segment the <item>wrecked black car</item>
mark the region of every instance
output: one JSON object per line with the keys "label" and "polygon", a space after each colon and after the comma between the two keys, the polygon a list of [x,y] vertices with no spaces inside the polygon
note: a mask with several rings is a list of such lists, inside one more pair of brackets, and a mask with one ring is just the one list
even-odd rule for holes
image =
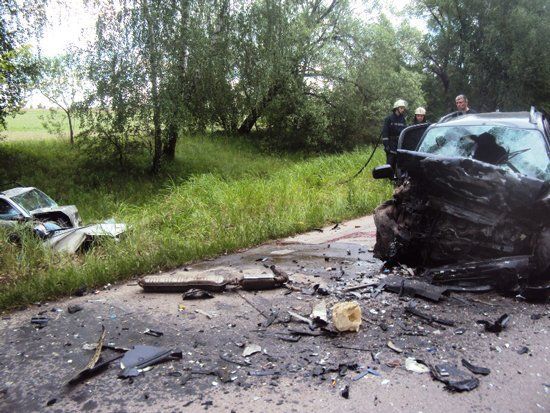
{"label": "wrecked black car", "polygon": [[464,115],[452,114],[431,125],[414,125],[404,130],[399,138],[396,172],[388,165],[378,167],[373,170],[373,177],[394,179],[396,184],[393,198],[379,206],[374,213],[378,236],[374,254],[389,266],[403,264],[418,268],[424,277],[437,284],[451,284],[464,289],[481,290],[492,288],[528,295],[548,297],[550,281],[550,126],[548,118],[533,108],[530,112],[468,114]]}

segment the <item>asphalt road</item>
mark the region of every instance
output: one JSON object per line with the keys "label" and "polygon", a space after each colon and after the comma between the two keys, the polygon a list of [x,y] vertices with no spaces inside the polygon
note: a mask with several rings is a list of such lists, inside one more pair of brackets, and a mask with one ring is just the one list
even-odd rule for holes
{"label": "asphalt road", "polygon": [[[2,316],[0,342],[0,412],[24,412],[39,411],[156,412],[160,411],[287,412],[323,411],[328,412],[539,412],[550,411],[549,308],[544,304],[528,303],[517,297],[505,297],[495,293],[455,295],[437,303],[384,291],[375,296],[369,287],[344,293],[344,288],[380,282],[391,274],[380,272],[381,262],[372,257],[375,231],[371,216],[338,225],[196,264],[171,273],[209,272],[230,275],[267,272],[272,264],[290,274],[292,288],[253,292],[234,290],[217,293],[211,299],[183,300],[181,293],[144,293],[135,280],[57,302],[46,303]],[[102,326],[106,329],[105,344],[128,348],[140,344],[181,350],[182,358],[163,362],[131,379],[121,379],[119,361],[112,362],[104,371],[71,387],[66,383],[85,367],[95,351],[86,349],[100,337]],[[360,304],[364,318],[359,332],[327,334],[290,318],[288,310],[307,317],[316,303],[325,302],[329,309],[336,301],[355,300]],[[447,361],[480,382],[472,391],[451,392],[429,372],[420,373],[406,370],[406,359],[411,357],[433,367]],[[508,325],[498,334],[486,331],[476,320],[495,320],[505,313],[511,316]],[[454,322],[453,327],[427,321],[406,313],[404,308],[414,303],[421,312]],[[475,375],[461,366],[462,359],[490,369],[490,375]],[[32,316],[48,316],[48,324],[41,329],[30,323]],[[106,361],[122,353],[105,348],[100,356]],[[243,352],[253,344],[262,350],[245,358]],[[67,306],[81,304],[82,310],[69,315]],[[149,329],[164,333],[156,337],[143,333]],[[350,390],[347,398],[341,394],[346,387]]]}

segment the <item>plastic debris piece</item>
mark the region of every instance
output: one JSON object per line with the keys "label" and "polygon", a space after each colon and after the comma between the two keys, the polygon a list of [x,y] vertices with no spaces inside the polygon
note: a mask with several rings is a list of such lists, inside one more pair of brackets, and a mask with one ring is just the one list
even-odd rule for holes
{"label": "plastic debris piece", "polygon": [[385,363],[386,365],[386,366],[394,368],[396,367],[400,367],[401,365],[401,361],[398,359],[394,359]]}
{"label": "plastic debris piece", "polygon": [[35,325],[36,328],[41,329],[47,326],[48,322],[49,322],[50,318],[46,316],[42,316],[40,315],[38,316],[33,316],[31,319],[31,324]]}
{"label": "plastic debris piece", "polygon": [[403,353],[403,349],[402,349],[398,347],[390,340],[388,340],[387,345],[388,347],[397,353]]}
{"label": "plastic debris piece", "polygon": [[421,280],[414,280],[405,278],[395,275],[391,275],[386,278],[383,283],[385,286],[385,290],[403,295],[407,295],[413,297],[417,296],[437,302],[443,298],[443,294],[447,291],[447,287],[436,286]]}
{"label": "plastic debris piece", "polygon": [[326,326],[328,324],[328,320],[326,303],[323,301],[321,301],[314,306],[311,314],[310,317],[316,325]]}
{"label": "plastic debris piece", "polygon": [[427,366],[418,362],[414,357],[407,357],[405,361],[405,368],[409,371],[415,372],[418,373],[426,373],[430,372],[430,368]]}
{"label": "plastic debris piece", "polygon": [[200,309],[195,309],[195,312],[199,314],[201,314],[205,316],[209,319],[211,319],[215,316],[207,312]]}
{"label": "plastic debris piece", "polygon": [[254,354],[262,351],[262,347],[256,344],[248,344],[244,349],[242,354],[244,358]]}
{"label": "plastic debris piece", "polygon": [[263,370],[259,371],[249,371],[247,375],[260,377],[265,376],[280,375],[281,373],[280,371],[274,370]]}
{"label": "plastic debris piece", "polygon": [[476,323],[484,325],[485,329],[486,332],[500,333],[507,325],[509,321],[510,317],[508,314],[503,314],[502,316],[497,319],[494,323],[484,320],[477,320]]}
{"label": "plastic debris piece", "polygon": [[348,399],[349,397],[349,385],[345,385],[341,390],[340,393],[343,398]]}
{"label": "plastic debris piece", "polygon": [[192,288],[183,294],[182,297],[184,300],[197,299],[207,299],[214,298],[214,295],[205,290],[196,288]]}
{"label": "plastic debris piece", "polygon": [[517,353],[520,355],[527,354],[529,352],[529,348],[525,346],[523,346],[517,350]]}
{"label": "plastic debris piece", "polygon": [[96,350],[97,348],[97,343],[85,343],[82,345],[82,349],[85,350],[89,351],[92,350]]}
{"label": "plastic debris piece", "polygon": [[357,381],[369,374],[371,374],[375,376],[380,376],[380,373],[377,371],[370,368],[367,368],[367,369],[361,372],[352,378],[352,381]]}
{"label": "plastic debris piece", "polygon": [[441,324],[447,326],[454,326],[455,322],[454,321],[441,318],[426,314],[417,309],[412,303],[405,308],[405,311],[408,313],[414,315],[425,320],[429,323],[436,323]]}
{"label": "plastic debris piece", "polygon": [[145,368],[166,360],[176,359],[181,359],[182,355],[181,351],[166,348],[141,345],[137,345],[131,350],[124,355],[120,363],[122,370],[120,377],[124,378],[137,376]]}
{"label": "plastic debris piece", "polygon": [[273,308],[271,308],[270,311],[270,313],[268,317],[264,323],[261,325],[265,328],[269,327],[277,318],[279,314],[278,310]]}
{"label": "plastic debris piece", "polygon": [[467,368],[470,371],[475,374],[486,375],[490,374],[491,371],[488,368],[474,365],[469,362],[465,359],[463,358],[461,361],[463,366]]}
{"label": "plastic debris piece", "polygon": [[446,384],[446,388],[451,391],[470,391],[478,387],[479,383],[478,379],[459,369],[454,365],[450,363],[444,363],[429,367],[433,378]]}
{"label": "plastic debris piece", "polygon": [[339,331],[353,331],[358,332],[362,321],[362,313],[359,304],[355,301],[349,301],[347,302],[340,302],[335,304],[332,309],[332,321],[335,327]]}
{"label": "plastic debris piece", "polygon": [[270,252],[270,255],[277,256],[281,256],[290,254],[294,252],[296,250],[288,249],[283,249],[281,250],[277,250]]}
{"label": "plastic debris piece", "polygon": [[312,320],[308,318],[301,316],[301,315],[291,311],[287,311],[289,315],[297,320],[302,322],[308,324],[311,330],[313,330],[315,327]]}
{"label": "plastic debris piece", "polygon": [[102,330],[99,338],[97,343],[95,343],[95,351],[85,368],[69,381],[67,385],[74,385],[79,383],[88,378],[92,377],[106,368],[107,368],[110,363],[122,357],[122,354],[101,363],[97,364],[102,350],[105,338],[106,332],[105,328],[102,324]]}
{"label": "plastic debris piece", "polygon": [[144,334],[156,337],[160,337],[165,333],[158,331],[147,328],[144,332],[143,334]]}
{"label": "plastic debris piece", "polygon": [[70,305],[67,310],[69,314],[73,314],[82,310],[83,310],[83,307],[77,304],[75,305]]}

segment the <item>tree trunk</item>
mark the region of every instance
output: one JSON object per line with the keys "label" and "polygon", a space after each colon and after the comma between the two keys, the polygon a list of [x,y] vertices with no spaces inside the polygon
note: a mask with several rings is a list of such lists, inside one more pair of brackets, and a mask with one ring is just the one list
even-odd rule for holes
{"label": "tree trunk", "polygon": [[175,159],[175,153],[176,145],[178,137],[178,129],[175,123],[170,123],[167,128],[167,140],[164,146],[163,151],[165,158],[171,161]]}
{"label": "tree trunk", "polygon": [[152,174],[157,174],[160,170],[162,155],[162,142],[161,113],[158,80],[158,47],[156,35],[155,31],[156,27],[148,7],[148,0],[143,0],[142,5],[147,24],[147,37],[146,44],[149,68],[148,69],[149,79],[151,83],[151,98],[153,109],[153,125],[154,129],[153,136],[154,143],[151,170]]}
{"label": "tree trunk", "polygon": [[74,145],[74,133],[73,128],[72,119],[70,111],[67,110],[66,112],[68,120],[69,125],[70,143],[72,145]]}
{"label": "tree trunk", "polygon": [[246,118],[238,129],[238,133],[242,134],[246,134],[250,133],[251,130],[254,125],[259,118],[257,111],[254,108],[249,115]]}
{"label": "tree trunk", "polygon": [[281,83],[275,83],[268,91],[268,92],[259,105],[252,109],[250,114],[246,118],[238,129],[239,134],[248,134],[252,129],[263,112],[269,104],[277,95],[282,88]]}

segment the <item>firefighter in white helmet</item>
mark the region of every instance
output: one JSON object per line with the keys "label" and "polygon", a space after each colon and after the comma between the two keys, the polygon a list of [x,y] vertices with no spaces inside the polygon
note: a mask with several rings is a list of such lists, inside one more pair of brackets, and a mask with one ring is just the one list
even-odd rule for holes
{"label": "firefighter in white helmet", "polygon": [[399,99],[394,102],[392,113],[385,118],[382,133],[382,140],[386,154],[386,162],[392,166],[395,171],[398,139],[401,132],[406,126],[406,120],[404,115],[407,107],[407,103],[404,99]]}
{"label": "firefighter in white helmet", "polygon": [[418,107],[415,111],[415,116],[413,122],[413,124],[417,124],[426,123],[426,112],[425,108],[421,107]]}

